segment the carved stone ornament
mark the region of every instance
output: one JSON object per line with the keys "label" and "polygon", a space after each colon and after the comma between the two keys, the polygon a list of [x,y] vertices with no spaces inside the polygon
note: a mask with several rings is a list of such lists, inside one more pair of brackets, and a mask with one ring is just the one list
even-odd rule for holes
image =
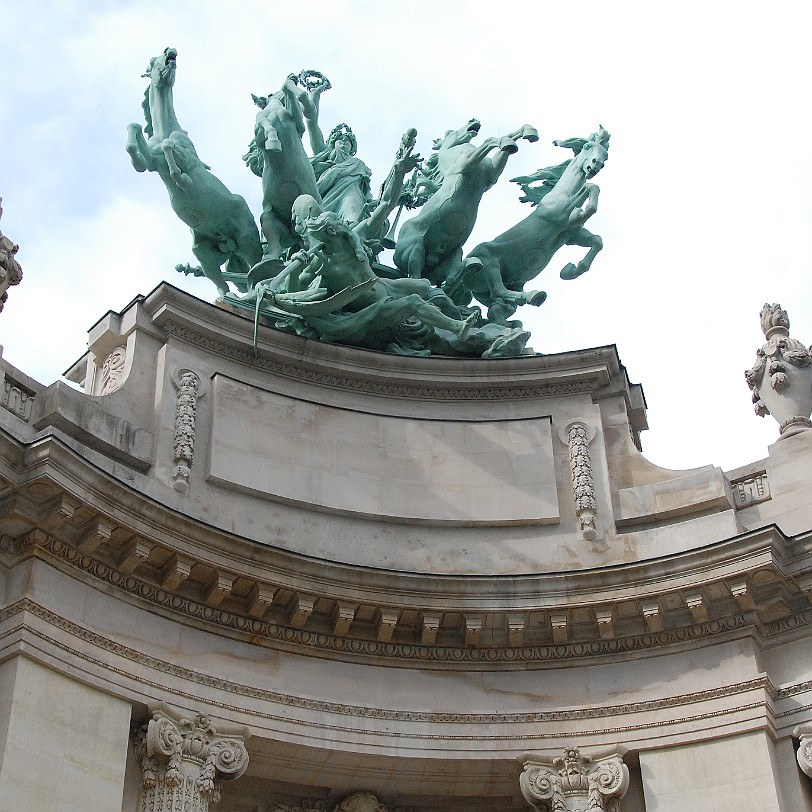
{"label": "carved stone ornament", "polygon": [[809,418],[812,413],[812,355],[801,342],[789,336],[789,317],[780,305],[765,303],[760,315],[762,328],[767,342],[757,352],[757,357],[753,367],[745,372],[745,377],[750,388],[756,413],[760,416],[771,414],[779,422],[781,439],[812,427],[812,423]]}
{"label": "carved stone ornament", "polygon": [[576,747],[567,747],[560,758],[525,757],[523,771],[520,777],[520,787],[525,800],[539,812],[620,812],[619,800],[625,795],[629,785],[629,770],[622,760],[623,748],[616,748],[611,752],[592,758],[582,755]]}
{"label": "carved stone ornament", "polygon": [[172,484],[175,490],[181,493],[187,493],[189,489],[189,482],[194,455],[194,448],[197,402],[206,392],[201,378],[190,369],[177,369],[173,372],[172,379],[178,391],[173,442],[173,459]]}
{"label": "carved stone ornament", "polygon": [[[0,311],[2,311],[8,296],[7,291],[9,287],[19,284],[23,276],[21,267],[14,257],[20,248],[0,232]],[[2,198],[0,198],[0,218],[2,218]]]}
{"label": "carved stone ornament", "polygon": [[119,389],[123,382],[124,374],[124,368],[126,360],[126,348],[122,346],[114,349],[105,359],[102,366],[100,395],[107,395],[112,393]]}
{"label": "carved stone ornament", "polygon": [[354,792],[343,799],[335,806],[333,812],[388,812],[387,808],[378,799],[372,792],[361,791]]}
{"label": "carved stone ornament", "polygon": [[576,513],[582,538],[588,541],[594,541],[597,537],[597,525],[596,521],[597,505],[589,445],[595,436],[595,429],[580,420],[569,424],[561,433],[561,439],[568,445],[572,482]]}
{"label": "carved stone ornament", "polygon": [[142,767],[143,793],[140,812],[158,812],[165,809],[174,812],[207,812],[210,805],[220,802],[220,782],[225,779],[234,780],[244,773],[248,765],[248,754],[244,744],[247,733],[226,735],[218,734],[204,714],[195,714],[190,718],[169,716],[167,709],[154,711],[152,719],[134,734],[136,750]]}

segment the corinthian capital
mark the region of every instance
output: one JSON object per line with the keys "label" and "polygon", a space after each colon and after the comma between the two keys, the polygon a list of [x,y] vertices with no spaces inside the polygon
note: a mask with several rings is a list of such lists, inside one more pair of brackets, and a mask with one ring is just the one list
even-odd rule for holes
{"label": "corinthian capital", "polygon": [[539,812],[573,812],[587,808],[591,811],[618,812],[620,799],[626,794],[629,783],[629,772],[622,759],[625,748],[616,748],[592,757],[582,755],[576,747],[572,746],[564,749],[563,757],[551,758],[527,755],[524,759],[524,768],[519,780],[523,796],[532,807]]}
{"label": "corinthian capital", "polygon": [[246,731],[219,734],[212,725],[208,716],[199,713],[186,717],[172,714],[166,706],[155,710],[150,721],[135,733],[136,745],[141,762],[144,790],[143,812],[169,808],[180,812],[207,812],[209,805],[219,802],[221,781],[239,778],[247,769],[249,758],[244,742],[248,735]]}

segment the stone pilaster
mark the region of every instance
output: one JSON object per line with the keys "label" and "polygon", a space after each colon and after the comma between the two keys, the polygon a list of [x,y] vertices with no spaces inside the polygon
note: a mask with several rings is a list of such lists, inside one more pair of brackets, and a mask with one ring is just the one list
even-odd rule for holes
{"label": "stone pilaster", "polygon": [[591,812],[620,812],[619,800],[626,794],[629,783],[629,773],[619,749],[593,757],[583,756],[576,747],[567,747],[562,758],[525,757],[523,771],[520,777],[520,786],[523,795],[532,808],[541,812],[574,812],[584,810]]}
{"label": "stone pilaster", "polygon": [[208,812],[209,806],[219,802],[221,781],[239,778],[248,766],[248,754],[244,744],[247,733],[220,734],[212,727],[208,716],[196,713],[190,718],[171,716],[166,708],[154,711],[151,721],[135,733],[136,747],[141,763],[143,782],[143,794],[140,812],[161,812],[166,809],[175,812]]}

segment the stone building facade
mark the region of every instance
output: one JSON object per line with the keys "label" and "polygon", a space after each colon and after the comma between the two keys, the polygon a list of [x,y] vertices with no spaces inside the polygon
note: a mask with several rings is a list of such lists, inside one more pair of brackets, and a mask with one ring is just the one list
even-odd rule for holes
{"label": "stone building facade", "polygon": [[45,387],[0,359],[0,808],[18,812],[117,811],[332,812],[501,812],[512,809],[646,812],[812,810],[812,712],[812,430],[777,440],[767,457],[735,471],[660,469],[639,451],[647,414],[641,388],[630,383],[614,347],[492,361],[404,357],[324,344],[262,328],[254,355],[251,321],[163,285],[92,327],[87,355],[67,375],[83,392],[61,382]]}

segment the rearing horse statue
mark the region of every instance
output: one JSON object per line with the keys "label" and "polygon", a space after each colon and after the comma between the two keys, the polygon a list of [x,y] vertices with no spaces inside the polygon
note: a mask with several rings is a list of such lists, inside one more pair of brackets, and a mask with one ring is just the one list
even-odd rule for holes
{"label": "rearing horse statue", "polygon": [[[524,291],[523,286],[547,266],[558,249],[565,245],[581,246],[590,249],[578,264],[569,263],[559,272],[562,279],[571,280],[588,271],[595,257],[603,245],[601,238],[587,230],[583,224],[597,211],[599,186],[589,182],[603,167],[608,157],[609,133],[602,127],[589,137],[553,142],[576,152],[574,158],[560,165],[539,170],[534,175],[512,179],[520,184],[525,196],[521,199],[537,206],[525,219],[491,241],[477,245],[446,283],[443,290],[460,307],[468,305],[473,297],[488,307],[488,319],[503,325],[521,304],[541,305],[547,297],[543,291]],[[529,184],[542,179],[544,186],[531,188]]]}
{"label": "rearing horse statue", "polygon": [[297,86],[297,76],[290,75],[280,90],[268,97],[251,96],[262,111],[257,114],[254,138],[243,158],[250,169],[262,178],[263,201],[260,222],[262,231],[267,241],[267,257],[276,259],[299,239],[291,229],[293,202],[302,194],[309,195],[321,203],[313,168],[302,143],[305,126],[301,102],[308,102],[306,92]]}
{"label": "rearing horse statue", "polygon": [[230,192],[200,159],[187,133],[180,127],[173,107],[173,88],[175,80],[177,51],[168,47],[161,55],[153,58],[144,76],[150,79],[143,104],[147,125],[144,129],[138,124],[129,124],[126,149],[137,172],[156,171],[166,186],[172,207],[180,219],[191,228],[193,235],[193,252],[201,265],[203,274],[215,284],[221,296],[230,291],[220,267],[225,263],[228,276],[240,278],[263,257],[257,226],[244,198]]}
{"label": "rearing horse statue", "polygon": [[[517,139],[522,138],[532,142],[538,140],[538,132],[528,124],[502,138],[489,138],[477,147],[470,143],[479,132],[480,122],[472,118],[464,127],[448,131],[444,137],[436,141],[433,148],[437,153],[428,160],[429,178],[440,186],[416,216],[403,224],[397,238],[394,259],[395,265],[405,274],[413,278],[425,277],[436,285],[442,284],[461,262],[463,245],[473,230],[479,204],[485,192],[494,185],[503,171],[509,156],[518,150]],[[493,158],[489,154],[495,150],[499,150]]]}

